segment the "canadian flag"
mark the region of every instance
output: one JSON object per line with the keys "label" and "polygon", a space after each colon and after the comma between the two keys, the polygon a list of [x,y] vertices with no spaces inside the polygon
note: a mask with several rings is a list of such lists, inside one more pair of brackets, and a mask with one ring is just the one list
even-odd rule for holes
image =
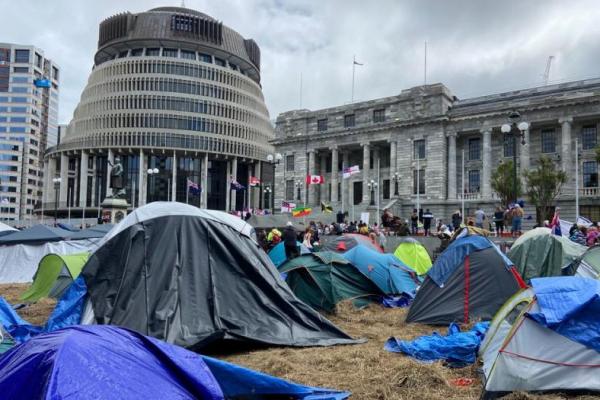
{"label": "canadian flag", "polygon": [[307,175],[306,179],[306,183],[307,185],[314,184],[322,184],[324,183],[324,179],[323,176],[317,175]]}

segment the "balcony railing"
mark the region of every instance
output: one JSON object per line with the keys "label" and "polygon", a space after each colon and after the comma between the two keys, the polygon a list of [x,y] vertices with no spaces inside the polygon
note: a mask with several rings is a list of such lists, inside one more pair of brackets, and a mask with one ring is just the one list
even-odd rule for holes
{"label": "balcony railing", "polygon": [[596,197],[600,196],[600,188],[598,187],[588,187],[586,188],[581,188],[579,189],[579,193],[581,197]]}
{"label": "balcony railing", "polygon": [[[477,200],[481,198],[481,196],[480,192],[467,192],[469,193],[464,193],[464,200]],[[457,196],[457,200],[461,200],[462,198],[461,194],[458,194]]]}

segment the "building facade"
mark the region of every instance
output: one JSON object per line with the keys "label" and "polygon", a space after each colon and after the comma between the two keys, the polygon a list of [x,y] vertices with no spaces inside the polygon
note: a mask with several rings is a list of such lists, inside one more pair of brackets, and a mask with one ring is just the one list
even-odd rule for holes
{"label": "building facade", "polygon": [[[124,13],[108,18],[100,24],[98,48],[95,56],[93,69],[72,119],[58,145],[48,150],[46,154],[48,169],[45,191],[46,212],[52,216],[55,206],[58,214],[63,215],[67,210],[76,216],[99,211],[99,205],[110,194],[109,179],[111,166],[118,155],[121,160],[126,178],[126,197],[132,208],[157,200],[175,200],[213,209],[230,210],[258,204],[259,190],[230,191],[230,180],[236,180],[247,188],[250,176],[260,177],[263,173],[261,162],[272,149],[269,142],[274,136],[260,85],[260,49],[252,39],[247,39],[208,15],[187,8],[163,7],[136,14]],[[200,194],[188,192],[188,181],[199,184],[202,189]]]}
{"label": "building facade", "polygon": [[48,147],[56,145],[58,132],[59,87],[60,69],[53,61],[45,57],[42,50],[33,46],[4,43],[0,43],[0,219],[13,221],[33,219],[33,210],[41,203],[44,178],[44,153]]}
{"label": "building facade", "polygon": [[[395,96],[314,111],[296,110],[280,114],[276,121],[274,150],[282,155],[284,161],[275,168],[275,207],[286,201],[315,206],[323,201],[350,213],[351,218],[358,219],[361,212],[388,209],[407,218],[414,208],[429,209],[438,217],[447,220],[454,210],[460,209],[464,198],[465,214],[471,214],[479,205],[490,214],[499,203],[490,183],[492,173],[499,163],[514,159],[513,135],[501,133],[501,126],[509,121],[510,113],[517,110],[530,127],[516,143],[518,176],[526,169],[534,168],[543,154],[556,162],[556,167],[567,172],[569,179],[559,198],[563,217],[572,221],[575,215],[575,176],[579,178],[580,215],[600,221],[600,202],[598,184],[598,165],[595,157],[600,119],[600,78],[528,89],[462,100],[457,99],[444,84],[434,84],[407,89]],[[324,175],[324,185],[305,185],[305,176],[310,174]],[[350,166],[359,166],[360,172],[344,180],[341,171]],[[526,212],[535,216],[536,209],[526,204]]]}

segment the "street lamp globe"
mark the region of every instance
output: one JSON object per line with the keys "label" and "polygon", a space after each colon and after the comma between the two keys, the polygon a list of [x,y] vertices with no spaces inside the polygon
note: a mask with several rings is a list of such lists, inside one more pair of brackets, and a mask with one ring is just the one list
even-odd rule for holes
{"label": "street lamp globe", "polygon": [[527,131],[529,128],[529,124],[527,122],[523,121],[518,124],[518,129],[522,132]]}
{"label": "street lamp globe", "polygon": [[504,133],[510,133],[511,129],[511,125],[509,124],[503,124],[501,127],[501,132]]}
{"label": "street lamp globe", "polygon": [[269,163],[273,162],[274,158],[275,157],[271,154],[268,154],[267,156],[267,160]]}
{"label": "street lamp globe", "polygon": [[159,170],[158,168],[154,168],[153,171],[154,174],[156,174],[160,171]]}
{"label": "street lamp globe", "polygon": [[151,175],[152,173],[153,175],[153,168],[152,170],[151,168],[147,170],[147,173]]}
{"label": "street lamp globe", "polygon": [[281,153],[276,153],[275,156],[275,160],[277,161],[281,161],[283,157]]}

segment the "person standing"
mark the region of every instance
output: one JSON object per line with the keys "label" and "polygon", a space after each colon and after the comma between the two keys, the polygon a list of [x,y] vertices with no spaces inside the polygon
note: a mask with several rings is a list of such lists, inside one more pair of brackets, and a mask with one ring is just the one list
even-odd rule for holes
{"label": "person standing", "polygon": [[305,231],[303,240],[302,244],[307,248],[310,250],[313,248],[312,243],[313,243],[312,236],[312,231],[310,227],[307,227]]}
{"label": "person standing", "polygon": [[452,218],[452,225],[454,229],[454,231],[456,231],[460,228],[462,221],[462,216],[460,210],[456,210],[452,215],[451,220]]}
{"label": "person standing", "polygon": [[497,235],[500,236],[503,234],[504,230],[504,222],[505,216],[503,211],[501,207],[497,207],[495,212],[494,215],[494,221]]}
{"label": "person standing", "polygon": [[381,228],[378,233],[378,243],[382,250],[385,250],[385,247],[387,239],[385,234],[383,230]]}
{"label": "person standing", "polygon": [[285,228],[282,236],[283,240],[286,257],[288,260],[297,257],[299,254],[297,243],[297,236],[291,221],[288,221]]}
{"label": "person standing", "polygon": [[513,209],[512,210],[511,215],[512,213],[512,230],[511,232],[513,237],[517,237],[521,235],[521,231],[522,219],[524,214],[522,208],[518,205],[520,204],[515,204]]}
{"label": "person standing", "polygon": [[423,215],[423,223],[425,237],[430,235],[431,224],[433,220],[434,216],[433,215],[428,208],[427,208],[424,214]]}
{"label": "person standing", "polygon": [[475,213],[475,225],[477,228],[484,229],[483,224],[486,217],[485,213],[480,206],[478,208]]}
{"label": "person standing", "polygon": [[419,217],[418,219],[417,209],[413,209],[413,212],[410,218],[411,218],[411,229],[412,235],[417,235],[418,233],[418,223]]}

